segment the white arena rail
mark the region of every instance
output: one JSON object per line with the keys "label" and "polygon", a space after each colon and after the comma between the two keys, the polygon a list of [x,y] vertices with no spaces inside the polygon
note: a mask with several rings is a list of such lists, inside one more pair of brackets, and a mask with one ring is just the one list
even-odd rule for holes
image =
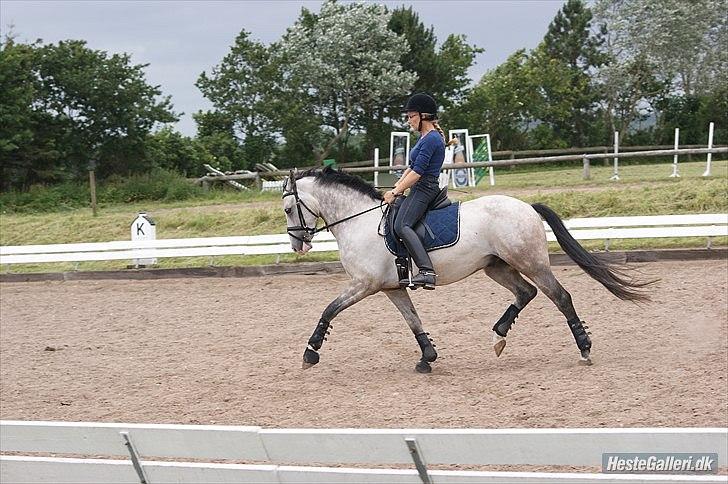
{"label": "white arena rail", "polygon": [[[287,234],[272,235],[170,239],[159,239],[151,241],[118,241],[95,243],[7,246],[0,247],[0,264],[96,261],[134,259],[237,255],[282,254],[291,252],[290,240]],[[694,214],[654,216],[583,218],[565,220],[566,225],[577,240],[606,240],[607,250],[610,239],[641,239],[674,237],[710,237],[728,236],[728,214]],[[333,235],[327,232],[318,234],[311,250],[317,252],[339,250]],[[556,241],[548,225],[544,223],[549,241]]]}
{"label": "white arena rail", "polygon": [[[725,468],[728,457],[728,428],[594,428],[560,429],[264,429],[259,427],[15,421],[0,422],[0,482],[104,483],[237,483],[241,482],[308,483],[358,482],[362,483],[650,483],[727,482],[724,475],[679,475],[428,470],[427,465],[450,466],[462,465],[567,466],[602,467],[603,453],[717,453],[717,464]],[[252,462],[256,464],[222,463],[218,461]],[[398,469],[381,468],[397,464]],[[365,468],[376,463],[380,468]]]}

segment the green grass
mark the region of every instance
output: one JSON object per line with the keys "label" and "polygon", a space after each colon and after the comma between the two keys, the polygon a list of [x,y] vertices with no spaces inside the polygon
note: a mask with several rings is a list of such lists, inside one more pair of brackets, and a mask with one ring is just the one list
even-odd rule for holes
{"label": "green grass", "polygon": [[607,189],[595,191],[569,191],[554,193],[539,193],[519,196],[517,197],[532,204],[536,202],[547,204],[563,218],[671,214],[708,213],[719,213],[728,212],[728,181],[724,179],[698,180],[683,179],[676,182],[658,185],[636,186],[625,188],[611,187]]}
{"label": "green grass", "polygon": [[[168,238],[273,234],[285,232],[285,223],[279,193],[241,193],[220,191],[190,201],[140,202],[104,206],[97,217],[93,217],[89,209],[70,209],[47,213],[0,213],[0,245],[19,245],[126,240],[130,238],[129,227],[137,212],[145,211],[157,221],[157,238]],[[592,170],[593,180],[580,183],[581,169],[558,168],[527,174],[523,172],[502,170],[496,172],[496,187],[500,193],[509,193],[529,203],[546,203],[564,218],[633,215],[703,213],[728,213],[728,161],[714,163],[712,177],[703,179],[704,162],[683,164],[680,169],[682,179],[667,178],[671,166],[665,164],[624,166],[621,172],[623,178],[618,182],[610,182],[611,169]],[[210,265],[254,265],[281,262],[337,260],[337,252],[304,255],[286,254],[267,256],[235,256],[159,259],[158,267],[193,267]],[[3,266],[3,270],[17,272],[36,272],[77,270],[112,270],[125,268],[129,261],[44,264]],[[610,250],[688,247],[705,247],[705,238],[676,238],[612,241]],[[493,189],[482,184],[469,192],[451,192],[453,198],[465,200],[488,194]],[[583,244],[590,249],[604,249],[603,241],[588,241]],[[715,238],[712,245],[727,245],[727,238]]]}
{"label": "green grass", "polygon": [[[613,173],[613,166],[608,166],[592,164],[590,171],[590,180],[583,180],[583,168],[580,163],[569,167],[558,166],[532,165],[523,168],[519,167],[513,170],[506,168],[495,168],[495,189],[512,188],[591,187],[612,186],[616,187],[639,183],[674,183],[688,179],[701,179],[706,166],[706,161],[678,163],[680,178],[669,178],[673,168],[671,163],[658,163],[649,165],[629,163],[619,163],[619,181],[610,180]],[[713,160],[711,170],[712,178],[728,179],[728,160]],[[486,175],[480,182],[478,188],[489,189],[489,179]]]}

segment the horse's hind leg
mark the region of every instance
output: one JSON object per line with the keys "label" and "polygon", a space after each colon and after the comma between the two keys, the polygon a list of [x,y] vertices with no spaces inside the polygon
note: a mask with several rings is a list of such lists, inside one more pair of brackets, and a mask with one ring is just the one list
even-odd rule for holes
{"label": "horse's hind leg", "polygon": [[500,258],[496,258],[484,268],[486,274],[499,284],[513,293],[516,299],[514,303],[510,305],[493,327],[493,344],[496,355],[499,357],[506,345],[506,336],[512,324],[514,324],[517,317],[520,312],[537,294],[537,289],[523,278],[520,273]]}
{"label": "horse's hind leg", "polygon": [[571,296],[556,279],[549,266],[541,268],[538,272],[531,274],[526,273],[525,275],[530,278],[543,293],[547,295],[557,307],[564,315],[581,354],[581,361],[587,364],[591,364],[590,356],[591,340],[582,321],[579,318],[573,305]]}
{"label": "horse's hind leg", "polygon": [[409,295],[405,289],[399,289],[395,290],[385,291],[385,293],[402,315],[415,336],[422,352],[421,360],[417,364],[415,368],[418,373],[431,373],[431,368],[430,363],[436,360],[437,354],[431,341],[428,334],[424,332],[421,321],[418,315]]}

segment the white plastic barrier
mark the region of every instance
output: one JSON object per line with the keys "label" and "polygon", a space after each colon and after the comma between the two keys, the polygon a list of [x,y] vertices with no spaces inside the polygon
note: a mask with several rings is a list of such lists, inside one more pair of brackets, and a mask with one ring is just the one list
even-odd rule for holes
{"label": "white plastic barrier", "polygon": [[[95,261],[153,258],[236,255],[279,254],[292,252],[288,234],[273,235],[171,239],[159,239],[152,241],[118,241],[95,243],[7,246],[0,247],[0,264]],[[563,221],[576,240],[603,240],[607,241],[617,239],[636,239],[690,237],[711,237],[728,236],[728,214],[694,214],[690,215],[675,215],[624,217],[578,218]],[[333,234],[325,232],[315,236],[312,252],[339,250]],[[544,223],[549,241],[556,240],[549,226]]]}
{"label": "white plastic barrier", "polygon": [[[589,483],[618,482],[725,482],[725,476],[707,475],[659,475],[428,470],[427,465],[481,465],[601,466],[603,453],[712,453],[724,467],[728,456],[728,428],[668,428],[486,429],[264,429],[257,427],[56,422],[0,421],[0,452],[16,455],[0,455],[0,482],[52,482],[57,483],[114,482],[287,482],[446,483],[519,482],[542,483],[571,482]],[[352,465],[410,465],[411,469],[325,467],[321,464]],[[254,464],[212,463],[211,461],[228,460],[258,463]],[[17,453],[52,453],[54,457],[23,455]],[[59,456],[70,453],[74,458]]]}

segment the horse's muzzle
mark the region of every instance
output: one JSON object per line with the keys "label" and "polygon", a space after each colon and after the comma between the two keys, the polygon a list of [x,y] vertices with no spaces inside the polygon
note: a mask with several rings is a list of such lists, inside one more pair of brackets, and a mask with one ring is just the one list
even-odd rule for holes
{"label": "horse's muzzle", "polygon": [[293,250],[297,253],[303,255],[301,254],[305,254],[312,248],[311,244],[307,242],[303,242],[301,248],[299,249],[294,248]]}

